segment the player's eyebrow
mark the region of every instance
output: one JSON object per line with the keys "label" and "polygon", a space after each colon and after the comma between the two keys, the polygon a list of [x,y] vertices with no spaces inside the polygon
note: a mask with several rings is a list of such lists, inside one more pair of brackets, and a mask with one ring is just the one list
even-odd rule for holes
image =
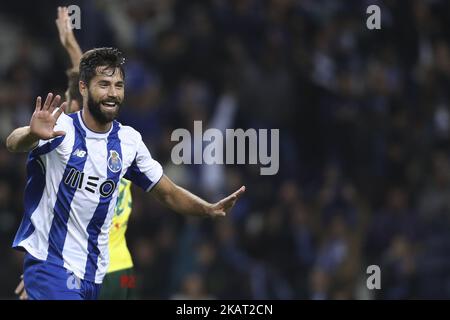
{"label": "player's eyebrow", "polygon": [[112,82],[111,81],[104,79],[100,79],[99,81],[98,79],[98,84],[104,85],[108,85]]}

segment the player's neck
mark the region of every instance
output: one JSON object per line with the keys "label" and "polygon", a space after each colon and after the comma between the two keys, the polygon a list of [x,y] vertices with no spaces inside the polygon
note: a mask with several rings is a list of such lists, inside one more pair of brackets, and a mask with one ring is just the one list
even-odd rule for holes
{"label": "player's neck", "polygon": [[107,124],[100,123],[93,117],[88,108],[83,108],[81,115],[84,122],[87,128],[94,132],[100,133],[104,133],[108,132],[111,128],[112,124],[112,122],[106,123]]}

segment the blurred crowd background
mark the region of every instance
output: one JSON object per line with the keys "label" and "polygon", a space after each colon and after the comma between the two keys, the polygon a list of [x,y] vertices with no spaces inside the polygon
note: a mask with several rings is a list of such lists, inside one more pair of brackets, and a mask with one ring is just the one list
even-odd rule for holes
{"label": "blurred crowd background", "polygon": [[[449,160],[450,100],[450,2],[443,0],[390,1],[336,0],[224,0],[198,1],[166,0],[123,0],[63,1],[3,1],[0,17],[0,137],[3,142],[14,127],[28,124],[36,96],[49,92],[64,93],[69,60],[59,42],[55,22],[57,6],[75,4],[81,8],[81,29],[74,32],[83,50],[103,46],[118,46],[126,55],[126,99],[119,119],[140,131],[153,156],[162,163],[167,175],[181,185],[211,201],[218,200],[244,183],[248,190],[228,218],[215,220],[187,219],[163,208],[150,196],[137,188],[133,189],[134,202],[127,237],[136,268],[136,285],[141,299],[206,298],[265,299],[385,299],[450,298],[450,164]],[[194,120],[202,120],[204,128],[280,128],[280,170],[276,176],[260,176],[259,165],[175,165],[170,161],[172,131],[177,128],[192,129]],[[26,155],[10,154],[2,141],[0,149],[0,298],[11,299],[22,269],[22,256],[10,248],[22,215]],[[381,7],[381,30],[368,30],[366,8],[373,3]],[[368,290],[366,268],[373,263],[381,268],[381,290]]]}

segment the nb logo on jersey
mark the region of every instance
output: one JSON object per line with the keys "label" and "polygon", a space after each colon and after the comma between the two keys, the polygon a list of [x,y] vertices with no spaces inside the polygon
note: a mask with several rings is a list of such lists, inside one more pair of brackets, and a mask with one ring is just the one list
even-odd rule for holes
{"label": "nb logo on jersey", "polygon": [[[116,184],[113,180],[109,179],[100,184],[100,178],[95,176],[87,176],[87,181],[84,190],[95,194],[97,189],[102,197],[109,197],[113,193],[116,188]],[[73,168],[69,172],[64,180],[65,184],[72,187],[72,188],[83,189],[83,185],[85,178],[85,174]]]}
{"label": "nb logo on jersey", "polygon": [[83,158],[86,156],[86,151],[78,149],[72,154],[78,157]]}

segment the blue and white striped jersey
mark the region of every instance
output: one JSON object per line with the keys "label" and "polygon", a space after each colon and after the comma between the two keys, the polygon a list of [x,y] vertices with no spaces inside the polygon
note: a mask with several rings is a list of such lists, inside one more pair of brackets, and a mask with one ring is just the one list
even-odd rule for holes
{"label": "blue and white striped jersey", "polygon": [[54,129],[66,131],[65,136],[46,141],[40,141],[37,147],[30,152],[27,167],[27,183],[25,191],[25,209],[22,221],[13,243],[13,248],[23,248],[36,258],[58,264],[73,272],[78,278],[101,283],[107,270],[109,261],[108,242],[110,227],[117,199],[119,182],[123,176],[148,192],[160,179],[163,173],[161,165],[152,158],[139,133],[132,128],[114,121],[111,130],[106,133],[97,133],[89,130],[83,122],[81,111],[70,115],[61,114]]}

